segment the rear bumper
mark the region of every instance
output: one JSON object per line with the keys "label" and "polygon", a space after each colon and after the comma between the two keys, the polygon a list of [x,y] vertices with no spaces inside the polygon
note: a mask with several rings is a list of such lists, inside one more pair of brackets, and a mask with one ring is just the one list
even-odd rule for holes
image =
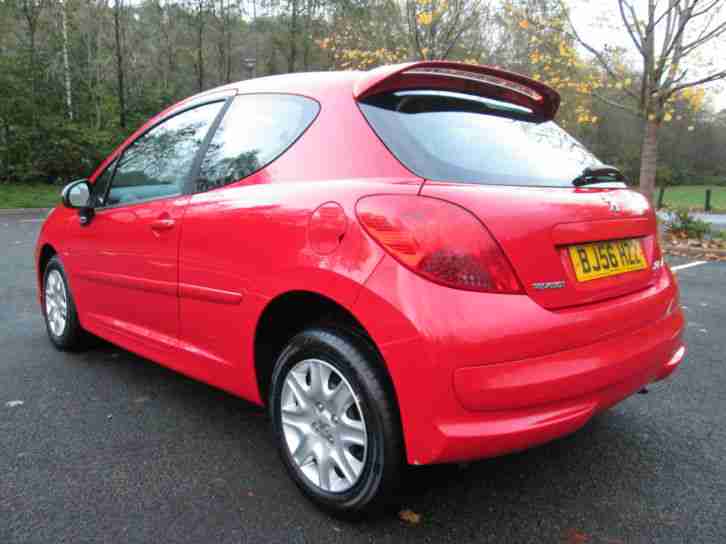
{"label": "rear bumper", "polygon": [[579,429],[594,415],[614,405],[652,382],[663,379],[672,373],[685,358],[685,349],[681,337],[683,322],[682,314],[678,312],[643,329],[584,348],[533,359],[493,365],[458,369],[454,374],[455,393],[464,410],[450,419],[436,423],[444,445],[435,462],[446,462],[499,455],[544,443]]}
{"label": "rear bumper", "polygon": [[545,405],[568,399],[583,398],[597,394],[599,390],[640,377],[642,384],[656,379],[664,373],[666,366],[677,351],[683,347],[680,338],[682,319],[678,314],[673,314],[668,318],[660,320],[642,329],[580,348],[539,357],[498,364],[461,368],[454,371],[454,388],[458,399],[465,408],[474,411],[492,411],[521,409],[531,406]]}
{"label": "rear bumper", "polygon": [[665,378],[681,363],[685,353],[682,340],[684,318],[677,301],[677,287],[671,273],[665,269],[654,286],[629,296],[581,308],[552,312],[525,296],[472,293],[435,285],[421,278],[386,257],[368,281],[353,310],[372,337],[385,360],[394,385],[400,411],[408,461],[412,464],[444,463],[485,458],[532,447],[577,430],[595,414],[624,399],[651,382]]}

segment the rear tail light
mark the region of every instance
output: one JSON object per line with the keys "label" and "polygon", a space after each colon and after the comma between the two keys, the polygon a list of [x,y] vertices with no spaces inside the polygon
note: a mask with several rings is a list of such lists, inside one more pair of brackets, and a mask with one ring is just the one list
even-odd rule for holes
{"label": "rear tail light", "polygon": [[481,222],[467,210],[449,202],[421,196],[382,195],[363,198],[357,204],[357,215],[365,230],[389,253],[402,264],[416,273],[434,282],[458,289],[499,293],[522,293],[523,289],[510,264],[497,243]]}

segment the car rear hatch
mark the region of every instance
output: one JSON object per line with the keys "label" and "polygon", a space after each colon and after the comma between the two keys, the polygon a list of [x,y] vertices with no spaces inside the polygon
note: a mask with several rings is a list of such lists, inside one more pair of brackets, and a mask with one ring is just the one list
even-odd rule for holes
{"label": "car rear hatch", "polygon": [[[628,294],[648,287],[654,280],[653,262],[656,258],[655,218],[641,194],[625,189],[584,189],[481,186],[427,182],[422,191],[423,195],[445,199],[464,206],[478,216],[494,236],[509,259],[525,290],[533,299],[546,308],[555,309],[591,303]],[[591,242],[633,240],[641,246],[645,260],[643,269],[627,271],[621,267],[613,267],[612,274],[582,281],[578,280],[575,268],[579,256],[578,251]],[[612,265],[608,251],[614,252],[616,261],[635,259],[626,252],[632,249],[615,244],[597,244],[605,257],[598,261],[591,259],[591,268],[599,265],[604,275]]]}
{"label": "car rear hatch", "polygon": [[604,166],[593,155],[552,121],[559,105],[558,93],[538,82],[494,68],[443,62],[425,62],[378,69],[366,74],[355,87],[354,94],[366,119],[390,151],[408,168],[426,180],[420,195],[440,198],[458,204],[476,215],[499,243],[528,295],[549,310],[593,303],[642,290],[652,284],[661,261],[657,246],[655,214],[645,198],[620,183],[596,184],[577,188],[572,183],[587,168]]}

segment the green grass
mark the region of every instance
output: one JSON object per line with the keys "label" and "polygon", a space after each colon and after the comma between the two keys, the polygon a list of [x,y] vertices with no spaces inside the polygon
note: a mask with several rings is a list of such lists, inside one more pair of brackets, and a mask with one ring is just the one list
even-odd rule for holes
{"label": "green grass", "polygon": [[22,184],[0,183],[0,209],[13,208],[48,208],[56,206],[60,201],[60,193],[63,187],[47,184]]}
{"label": "green grass", "polygon": [[[711,187],[703,185],[693,186],[676,186],[666,187],[663,202],[663,204],[673,208],[682,207],[688,208],[692,210],[703,210],[705,205],[705,192],[707,188],[711,188],[711,203],[712,211],[717,212],[726,212],[726,187]],[[656,196],[657,197],[659,189],[657,189]]]}

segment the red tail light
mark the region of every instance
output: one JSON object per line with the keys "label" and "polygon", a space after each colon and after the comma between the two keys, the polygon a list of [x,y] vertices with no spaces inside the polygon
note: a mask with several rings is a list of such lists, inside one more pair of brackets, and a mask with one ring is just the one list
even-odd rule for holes
{"label": "red tail light", "polygon": [[432,281],[451,287],[468,290],[501,293],[523,293],[522,288],[510,264],[495,240],[478,219],[465,209],[446,201],[420,196],[383,195],[363,198],[357,203],[357,215],[365,230],[390,254],[406,267]]}

